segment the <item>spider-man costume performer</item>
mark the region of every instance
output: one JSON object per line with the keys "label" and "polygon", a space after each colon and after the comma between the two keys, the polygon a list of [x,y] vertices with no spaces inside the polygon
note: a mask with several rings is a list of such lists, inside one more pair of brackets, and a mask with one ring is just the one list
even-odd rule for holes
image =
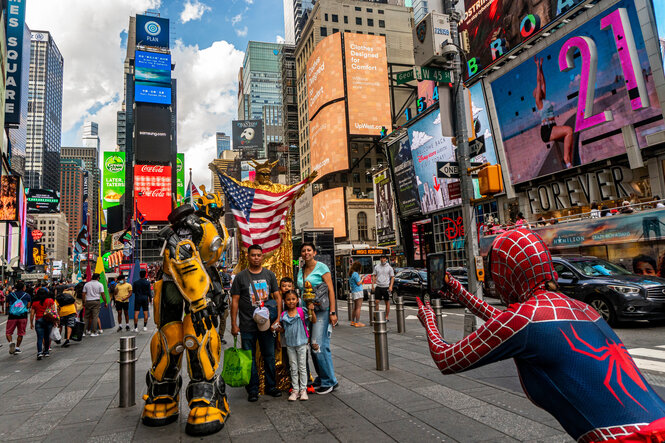
{"label": "spider-man costume performer", "polygon": [[463,289],[460,283],[448,274],[446,296],[458,301],[486,322],[473,333],[453,345],[444,342],[436,326],[435,316],[429,304],[424,305],[419,301],[419,319],[426,329],[431,354],[438,368],[445,374],[457,373],[504,359],[514,358],[523,388],[530,400],[553,415],[568,433],[579,442],[610,441],[633,442],[665,442],[665,403],[652,389],[641,374],[619,338],[595,310],[586,304],[545,288],[556,279],[550,253],[540,237],[527,229],[516,229],[505,233],[496,239],[490,252],[490,270],[501,300],[508,308],[502,311],[475,297]]}

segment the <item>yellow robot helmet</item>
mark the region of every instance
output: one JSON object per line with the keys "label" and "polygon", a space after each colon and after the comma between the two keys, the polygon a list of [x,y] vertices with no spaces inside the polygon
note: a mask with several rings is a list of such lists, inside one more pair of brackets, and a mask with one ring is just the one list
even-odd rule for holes
{"label": "yellow robot helmet", "polygon": [[197,200],[197,205],[200,211],[204,212],[207,216],[213,216],[213,213],[219,213],[223,209],[223,205],[221,197],[218,193],[212,193],[206,191],[205,186],[201,186],[201,196]]}

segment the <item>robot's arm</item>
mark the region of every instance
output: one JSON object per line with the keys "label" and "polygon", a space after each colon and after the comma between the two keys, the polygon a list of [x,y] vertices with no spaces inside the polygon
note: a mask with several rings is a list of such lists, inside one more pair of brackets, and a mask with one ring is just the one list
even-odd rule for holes
{"label": "robot's arm", "polygon": [[468,309],[476,316],[486,321],[502,313],[503,311],[492,306],[480,299],[476,297],[463,288],[460,282],[453,277],[448,273],[446,273],[446,279],[447,287],[442,290],[445,296],[464,305]]}

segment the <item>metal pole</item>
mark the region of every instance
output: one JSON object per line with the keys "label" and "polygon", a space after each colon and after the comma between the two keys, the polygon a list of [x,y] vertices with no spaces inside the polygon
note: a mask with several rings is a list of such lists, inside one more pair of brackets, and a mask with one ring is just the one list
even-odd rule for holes
{"label": "metal pole", "polygon": [[395,306],[396,304],[397,327],[398,333],[406,333],[405,324],[404,305],[403,296],[397,296]]}
{"label": "metal pole", "polygon": [[373,319],[375,342],[376,368],[378,371],[389,370],[388,342],[387,341],[387,325],[385,315],[385,311],[374,312]]}
{"label": "metal pole", "polygon": [[375,301],[375,294],[372,292],[370,292],[368,300],[369,308],[369,325],[373,325],[374,321]]}
{"label": "metal pole", "polygon": [[432,301],[433,310],[435,314],[438,328],[442,338],[444,337],[444,324],[443,320],[444,316],[442,306],[441,300],[437,298]]}
{"label": "metal pole", "polygon": [[118,349],[120,354],[119,365],[119,407],[123,408],[135,405],[135,361],[136,363],[135,353],[136,349],[134,336],[120,337],[120,349]]}
{"label": "metal pole", "polygon": [[349,322],[353,321],[353,311],[354,301],[349,287],[347,285],[347,292],[346,290],[347,296],[347,300],[348,320]]}

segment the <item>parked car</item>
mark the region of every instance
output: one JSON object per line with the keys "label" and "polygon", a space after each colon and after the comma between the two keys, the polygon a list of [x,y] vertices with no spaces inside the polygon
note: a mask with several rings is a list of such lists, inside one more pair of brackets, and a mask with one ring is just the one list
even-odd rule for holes
{"label": "parked car", "polygon": [[554,267],[558,275],[558,283],[562,292],[570,297],[590,304],[611,326],[622,320],[660,320],[665,319],[665,279],[659,277],[634,275],[623,268],[601,259],[587,256],[553,256]]}
{"label": "parked car", "polygon": [[422,300],[429,299],[430,295],[427,290],[427,272],[425,269],[411,268],[403,268],[395,273],[395,279],[393,287],[392,299],[394,303],[397,296],[402,296],[405,301],[415,301],[418,296]]}

